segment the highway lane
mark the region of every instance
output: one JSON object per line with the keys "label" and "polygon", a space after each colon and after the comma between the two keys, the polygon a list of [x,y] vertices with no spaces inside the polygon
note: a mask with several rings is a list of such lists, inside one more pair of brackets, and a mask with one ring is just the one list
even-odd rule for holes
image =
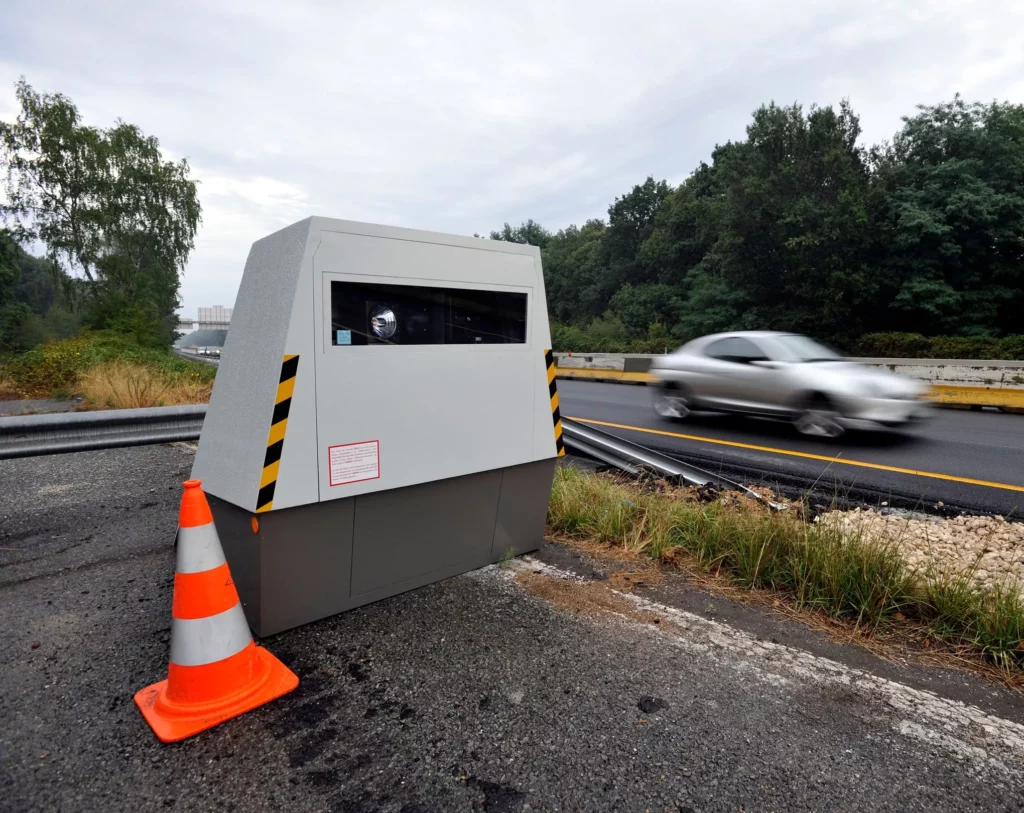
{"label": "highway lane", "polygon": [[1024,415],[936,409],[929,421],[904,432],[852,433],[838,440],[804,438],[785,423],[712,414],[697,414],[682,422],[659,418],[651,408],[652,389],[645,387],[560,380],[558,386],[562,415],[595,422],[595,426],[647,446],[674,453],[711,470],[792,489],[814,485],[818,495],[841,494],[858,500],[887,501],[907,506],[943,503],[946,508],[1024,516]]}

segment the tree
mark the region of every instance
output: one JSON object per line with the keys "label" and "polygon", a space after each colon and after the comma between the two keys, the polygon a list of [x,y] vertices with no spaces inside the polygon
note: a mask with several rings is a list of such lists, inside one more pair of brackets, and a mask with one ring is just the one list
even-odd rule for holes
{"label": "tree", "polygon": [[18,246],[5,232],[0,231],[0,349],[19,349],[17,339],[19,333],[23,325],[32,315],[32,309],[24,302],[19,300],[16,295],[17,284],[21,274],[18,262]]}
{"label": "tree", "polygon": [[958,97],[951,102],[918,110],[891,142],[868,150],[859,145],[860,123],[847,101],[835,107],[766,104],[754,111],[744,139],[719,145],[677,189],[649,177],[609,206],[607,223],[595,220],[550,234],[531,221],[491,236],[541,246],[550,313],[558,324],[559,339],[567,348],[596,350],[668,333],[676,342],[722,330],[771,329],[800,331],[850,348],[865,331],[891,331],[986,336],[1021,332],[1020,314],[1024,311],[1024,105],[963,103]]}
{"label": "tree", "polygon": [[649,233],[649,228],[671,190],[666,181],[655,182],[652,176],[648,176],[644,183],[633,187],[632,191],[621,197],[617,197],[608,209],[609,221],[608,252],[610,257],[618,259],[632,259]]}
{"label": "tree", "polygon": [[39,94],[22,78],[15,86],[21,110],[14,122],[0,122],[0,164],[5,168],[7,200],[0,212],[20,242],[41,241],[55,265],[72,276],[84,276],[88,307],[104,327],[116,327],[111,316],[121,305],[147,314],[152,323],[151,341],[169,344],[174,334],[164,324],[178,305],[179,277],[193,248],[201,213],[195,181],[190,180],[188,161],[164,161],[156,138],[145,136],[137,127],[119,121],[109,130],[84,126],[75,104],[60,94]]}
{"label": "tree", "polygon": [[839,109],[811,107],[806,116],[799,104],[783,108],[771,103],[756,110],[745,142],[716,150],[714,164],[726,193],[726,204],[720,209],[722,235],[711,252],[717,254],[724,281],[735,290],[746,292],[750,298],[746,318],[761,327],[807,332],[827,339],[856,331],[861,309],[873,299],[878,280],[872,270],[873,246],[867,206],[870,175],[863,150],[858,147],[859,121],[845,101]]}
{"label": "tree", "polygon": [[952,102],[919,109],[917,116],[904,118],[904,126],[891,143],[873,151],[878,188],[878,228],[884,231],[890,247],[886,261],[890,283],[888,294],[889,305],[905,330],[930,334],[939,333],[977,334],[1020,331],[1020,314],[1024,308],[1024,106],[1005,104],[966,104],[958,95]]}
{"label": "tree", "polygon": [[539,224],[530,219],[516,227],[512,227],[506,222],[501,231],[492,231],[489,239],[531,245],[543,248],[547,245],[551,237],[550,233]]}
{"label": "tree", "polygon": [[21,248],[6,230],[0,229],[0,350],[24,351],[51,339],[68,337],[76,331],[80,320],[68,311],[62,292],[62,271],[54,268],[49,261],[31,256]]}
{"label": "tree", "polygon": [[581,228],[573,225],[552,236],[542,254],[542,260],[549,311],[556,320],[577,325],[588,324],[604,312],[608,303],[604,282],[605,273],[602,261],[602,245],[607,228],[602,220],[588,220]]}
{"label": "tree", "polygon": [[627,284],[620,288],[612,297],[609,303],[609,309],[622,323],[632,337],[646,337],[652,325],[673,325],[677,323],[681,307],[681,303],[676,290],[670,286],[658,283],[642,283],[636,286]]}
{"label": "tree", "polygon": [[666,181],[655,182],[650,175],[643,184],[634,186],[632,190],[621,198],[617,197],[608,210],[608,231],[603,246],[613,286],[609,296],[622,284],[648,282],[637,263],[637,257],[645,240],[651,235],[655,219],[671,190]]}

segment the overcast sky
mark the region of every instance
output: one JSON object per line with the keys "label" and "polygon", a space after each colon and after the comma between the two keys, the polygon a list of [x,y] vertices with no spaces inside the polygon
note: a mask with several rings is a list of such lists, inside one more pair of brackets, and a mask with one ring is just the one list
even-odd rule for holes
{"label": "overcast sky", "polygon": [[848,97],[861,119],[866,144],[890,138],[917,103],[943,102],[959,92],[968,100],[1024,102],[1024,0],[824,0],[683,2],[679,0],[490,2],[450,0],[311,3],[297,0],[214,0],[167,3],[32,0],[4,13],[0,37],[0,119],[15,115],[13,84],[21,74],[38,90],[59,91],[74,99],[87,123],[106,127],[119,117],[158,137],[169,158],[188,157],[200,186],[204,220],[182,284],[183,313],[193,317],[199,305],[232,305],[251,242],[310,213],[471,235],[532,217],[553,230],[605,214],[610,201],[650,175],[679,183],[719,143],[742,136],[752,110],[766,101],[827,105]]}

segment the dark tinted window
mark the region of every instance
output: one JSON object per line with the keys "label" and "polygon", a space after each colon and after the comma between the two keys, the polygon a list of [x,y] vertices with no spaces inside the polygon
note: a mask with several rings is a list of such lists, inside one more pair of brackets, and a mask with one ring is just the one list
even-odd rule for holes
{"label": "dark tinted window", "polygon": [[713,358],[736,363],[748,363],[755,360],[767,360],[765,353],[752,342],[746,339],[738,337],[732,337],[719,340],[710,344],[705,351],[707,355]]}
{"label": "dark tinted window", "polygon": [[491,344],[526,343],[527,294],[499,291],[331,281],[331,344],[335,346],[386,344],[397,345],[451,344]]}

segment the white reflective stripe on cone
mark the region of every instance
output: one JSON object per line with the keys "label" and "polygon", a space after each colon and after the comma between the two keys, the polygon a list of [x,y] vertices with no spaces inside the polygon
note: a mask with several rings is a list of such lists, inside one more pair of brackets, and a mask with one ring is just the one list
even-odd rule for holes
{"label": "white reflective stripe on cone", "polygon": [[217,662],[236,654],[245,648],[253,639],[240,603],[226,611],[202,619],[172,619],[170,655],[170,662],[180,666],[199,666]]}
{"label": "white reflective stripe on cone", "polygon": [[176,571],[180,573],[196,573],[214,569],[225,563],[223,551],[213,522],[202,526],[178,528]]}

